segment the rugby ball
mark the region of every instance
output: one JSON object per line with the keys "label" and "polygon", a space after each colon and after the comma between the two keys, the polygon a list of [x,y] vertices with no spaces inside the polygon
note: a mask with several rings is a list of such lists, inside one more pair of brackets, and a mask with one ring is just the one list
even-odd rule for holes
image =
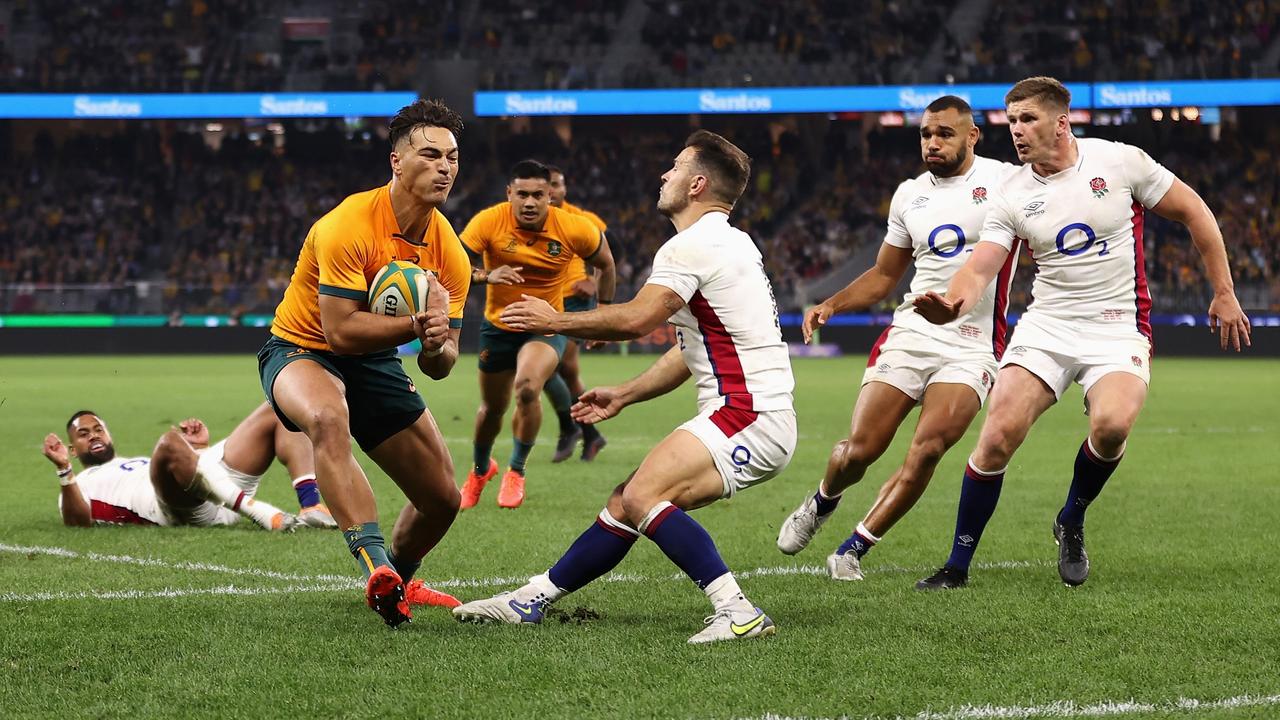
{"label": "rugby ball", "polygon": [[369,311],[376,314],[392,317],[409,316],[424,310],[427,305],[429,286],[426,272],[415,264],[405,261],[393,260],[381,269],[374,277],[369,289]]}

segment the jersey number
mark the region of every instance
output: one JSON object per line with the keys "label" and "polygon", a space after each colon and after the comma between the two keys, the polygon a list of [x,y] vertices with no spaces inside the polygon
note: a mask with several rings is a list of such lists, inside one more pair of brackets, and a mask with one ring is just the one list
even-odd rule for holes
{"label": "jersey number", "polygon": [[[1090,249],[1097,240],[1095,231],[1085,223],[1072,223],[1061,229],[1057,235],[1056,240],[1057,249],[1064,255],[1073,256],[1081,255]],[[1083,233],[1086,239],[1083,244],[1075,248],[1068,248],[1066,244],[1067,236],[1071,231],[1079,231]],[[1103,256],[1109,254],[1106,240],[1102,240],[1098,255]]]}
{"label": "jersey number", "polygon": [[[941,257],[946,258],[954,257],[959,254],[964,250],[966,243],[966,239],[962,229],[958,225],[952,224],[944,224],[934,229],[930,234],[928,238],[928,242],[931,252]],[[956,236],[956,245],[951,250],[943,250],[938,248],[935,243],[938,235],[945,230],[950,230],[954,232]]]}

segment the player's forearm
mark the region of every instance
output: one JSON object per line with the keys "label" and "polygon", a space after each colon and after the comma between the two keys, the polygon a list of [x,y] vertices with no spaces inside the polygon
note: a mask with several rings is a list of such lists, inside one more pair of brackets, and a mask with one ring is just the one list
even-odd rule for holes
{"label": "player's forearm", "polygon": [[[553,332],[579,338],[615,341],[636,339],[653,331],[658,325],[650,327],[642,314],[636,312],[627,305],[603,305],[593,310],[569,313],[557,313],[552,317],[551,328]],[[601,300],[609,298],[604,293],[604,283],[601,284]]]}
{"label": "player's forearm", "polygon": [[76,527],[87,527],[92,525],[92,513],[91,508],[84,498],[72,475],[70,484],[61,487],[61,513],[64,525]]}
{"label": "player's forearm", "polygon": [[391,349],[408,342],[416,338],[410,317],[388,317],[367,312],[353,312],[332,328],[328,326],[324,328],[326,339],[334,352],[340,355],[361,355]]}
{"label": "player's forearm", "polygon": [[418,367],[425,375],[433,380],[441,380],[448,376],[456,363],[459,352],[456,338],[450,338],[440,349],[440,354],[432,356],[425,352],[419,352],[418,357]]}
{"label": "player's forearm", "polygon": [[622,395],[627,405],[638,403],[666,394],[685,382],[691,374],[678,347],[672,347],[643,373],[621,387]]}
{"label": "player's forearm", "polygon": [[1231,274],[1229,261],[1223,237],[1215,219],[1206,206],[1204,212],[1187,223],[1193,242],[1200,255],[1206,271],[1206,275],[1212,286],[1215,295],[1234,294],[1234,285]]}
{"label": "player's forearm", "polygon": [[606,304],[612,303],[615,299],[616,287],[616,268],[611,262],[606,268],[597,268],[597,297],[600,302]]}
{"label": "player's forearm", "polygon": [[979,299],[986,284],[973,269],[966,265],[957,272],[949,285],[946,297],[949,301],[956,303],[961,315],[970,311],[976,304]]}
{"label": "player's forearm", "polygon": [[897,283],[897,279],[889,277],[873,266],[824,302],[832,307],[833,313],[864,310],[887,297]]}

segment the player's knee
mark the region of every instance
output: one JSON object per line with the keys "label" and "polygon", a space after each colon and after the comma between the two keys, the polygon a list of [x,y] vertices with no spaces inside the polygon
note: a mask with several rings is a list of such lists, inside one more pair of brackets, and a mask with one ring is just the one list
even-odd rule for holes
{"label": "player's knee", "polygon": [[833,451],[839,466],[843,469],[864,469],[875,461],[883,451],[878,447],[862,438],[854,437],[839,441]]}
{"label": "player's knee", "polygon": [[641,491],[633,486],[629,485],[622,490],[620,497],[621,510],[628,523],[637,528],[641,524],[648,513],[660,500],[650,493]]}
{"label": "player's knee", "polygon": [[178,430],[169,430],[160,437],[152,453],[152,461],[159,465],[165,464],[177,457],[185,449],[191,449]]}
{"label": "player's knee", "polygon": [[336,449],[340,446],[350,449],[350,436],[349,419],[345,407],[324,406],[308,411],[304,427],[310,440],[315,448],[320,451]]}
{"label": "player's knee", "polygon": [[1109,456],[1115,454],[1125,444],[1130,429],[1129,424],[1121,419],[1113,417],[1101,417],[1093,419],[1090,435],[1096,450]]}
{"label": "player's knee", "polygon": [[518,404],[525,405],[540,402],[540,396],[542,389],[542,385],[527,377],[522,377],[515,380],[514,390]]}
{"label": "player's knee", "polygon": [[917,466],[935,466],[940,460],[950,446],[946,439],[940,436],[933,436],[914,439],[908,454],[909,459]]}

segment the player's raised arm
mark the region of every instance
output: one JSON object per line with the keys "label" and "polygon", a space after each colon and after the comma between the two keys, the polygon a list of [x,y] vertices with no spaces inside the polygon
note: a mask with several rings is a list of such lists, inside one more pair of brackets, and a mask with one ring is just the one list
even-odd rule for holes
{"label": "player's raised arm", "polygon": [[64,524],[68,526],[87,527],[92,525],[92,512],[78,486],[70,459],[70,453],[67,447],[55,433],[48,433],[43,444],[43,454],[53,464],[61,486],[59,506]]}
{"label": "player's raised arm", "polygon": [[833,315],[851,310],[864,310],[887,297],[897,285],[911,265],[913,254],[911,249],[884,243],[879,250],[875,264],[852,281],[845,287],[806,313],[802,327],[803,341],[809,343],[815,330],[823,325]]}
{"label": "player's raised arm", "polygon": [[1229,346],[1238,351],[1250,345],[1250,321],[1236,297],[1223,237],[1214,215],[1195,190],[1176,178],[1163,198],[1151,209],[1161,216],[1178,222],[1186,226],[1201,257],[1214,293],[1209,309],[1210,330],[1220,333],[1220,346],[1224,351]]}

